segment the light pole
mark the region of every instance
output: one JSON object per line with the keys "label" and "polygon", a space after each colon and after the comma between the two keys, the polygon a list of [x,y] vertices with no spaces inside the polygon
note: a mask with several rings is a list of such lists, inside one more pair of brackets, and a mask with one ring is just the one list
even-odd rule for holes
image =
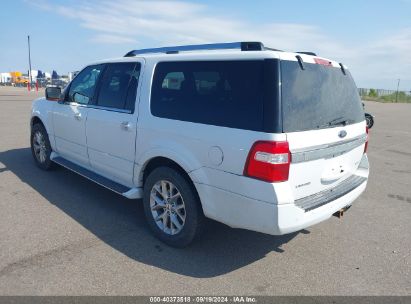
{"label": "light pole", "polygon": [[399,78],[397,84],[396,99],[396,104],[398,101],[398,96],[399,90],[400,80]]}
{"label": "light pole", "polygon": [[28,34],[28,51],[29,67],[29,86],[31,90],[32,79],[31,68],[31,61],[30,46],[30,37]]}

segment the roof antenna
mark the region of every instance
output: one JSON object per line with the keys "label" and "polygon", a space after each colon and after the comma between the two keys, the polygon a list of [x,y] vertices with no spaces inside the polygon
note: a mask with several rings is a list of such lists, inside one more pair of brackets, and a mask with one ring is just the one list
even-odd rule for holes
{"label": "roof antenna", "polygon": [[299,55],[296,56],[297,59],[301,69],[304,70],[305,70],[304,64],[301,56]]}

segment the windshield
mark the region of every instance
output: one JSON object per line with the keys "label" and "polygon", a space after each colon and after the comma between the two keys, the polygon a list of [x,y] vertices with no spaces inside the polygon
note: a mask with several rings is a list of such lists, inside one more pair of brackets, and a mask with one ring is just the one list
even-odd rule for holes
{"label": "windshield", "polygon": [[363,110],[358,92],[354,82],[348,70],[343,73],[342,69],[318,64],[304,63],[304,71],[297,61],[281,61],[281,87],[283,122],[283,132],[292,132],[326,128],[338,125],[343,125],[357,123],[364,120],[364,115]]}

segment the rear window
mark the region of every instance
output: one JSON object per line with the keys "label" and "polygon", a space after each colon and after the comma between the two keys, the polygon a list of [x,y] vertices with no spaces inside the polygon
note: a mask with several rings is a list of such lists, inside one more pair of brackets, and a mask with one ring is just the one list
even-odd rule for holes
{"label": "rear window", "polygon": [[163,62],[157,64],[155,71],[151,95],[151,111],[153,115],[160,117],[179,120],[235,128],[259,131],[263,131],[263,90],[264,60],[254,60],[252,61],[197,61]]}
{"label": "rear window", "polygon": [[345,120],[349,124],[360,122],[364,120],[364,115],[358,91],[352,78],[348,70],[344,72],[339,68],[326,66],[318,64],[314,64],[304,63],[304,69],[303,71],[297,61],[281,61],[281,89],[283,120],[283,132],[289,132],[302,131],[332,127],[333,123]]}

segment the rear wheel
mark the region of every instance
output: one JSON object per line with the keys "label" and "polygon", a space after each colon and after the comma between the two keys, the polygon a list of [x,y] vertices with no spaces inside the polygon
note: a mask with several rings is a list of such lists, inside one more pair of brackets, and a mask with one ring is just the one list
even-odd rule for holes
{"label": "rear wheel", "polygon": [[31,134],[31,149],[33,157],[38,167],[44,170],[49,170],[52,166],[53,163],[50,159],[50,155],[52,151],[47,132],[42,124],[36,124],[32,127]]}
{"label": "rear wheel", "polygon": [[200,233],[204,224],[204,217],[198,197],[193,187],[181,173],[168,167],[160,167],[153,170],[146,179],[144,187],[144,195],[143,199],[144,209],[148,224],[156,237],[167,244],[174,247],[185,247],[195,239]]}

